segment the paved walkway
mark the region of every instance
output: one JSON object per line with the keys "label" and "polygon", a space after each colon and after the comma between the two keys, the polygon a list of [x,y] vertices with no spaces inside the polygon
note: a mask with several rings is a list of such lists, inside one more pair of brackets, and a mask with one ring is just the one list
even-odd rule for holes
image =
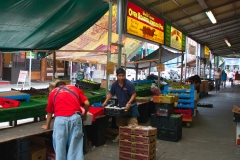
{"label": "paved walkway", "polygon": [[[211,103],[215,106],[212,108],[206,108],[198,107],[198,114],[194,118],[190,128],[184,127],[182,133],[182,139],[178,142],[171,142],[160,140],[157,141],[157,160],[224,160],[240,160],[240,146],[236,146],[234,143],[234,124],[232,118],[233,114],[231,111],[234,105],[240,105],[240,86],[236,86],[232,88],[228,85],[226,90],[221,90],[218,94],[214,91],[209,92],[209,95],[205,97],[200,100],[201,103]],[[85,160],[118,160],[118,143],[113,143],[111,138],[108,138],[106,145],[98,147],[89,152],[85,157]]]}

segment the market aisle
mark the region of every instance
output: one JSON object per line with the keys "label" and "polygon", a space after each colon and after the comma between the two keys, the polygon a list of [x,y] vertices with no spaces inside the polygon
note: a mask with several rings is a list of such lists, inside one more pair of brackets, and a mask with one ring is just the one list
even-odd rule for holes
{"label": "market aisle", "polygon": [[[240,85],[233,88],[227,86],[227,90],[221,90],[218,94],[214,91],[208,93],[210,94],[199,101],[202,103],[212,103],[214,108],[206,108],[200,107],[198,108],[199,112],[194,118],[190,128],[183,128],[183,134],[182,139],[178,142],[171,142],[159,140],[157,142],[157,160],[217,160],[240,160],[240,147],[234,144],[234,124],[232,120],[233,114],[231,111],[234,105],[240,105]],[[105,146],[98,147],[91,151],[85,156],[85,160],[90,160],[94,159],[99,160],[118,160],[118,143],[113,143],[109,137]]]}

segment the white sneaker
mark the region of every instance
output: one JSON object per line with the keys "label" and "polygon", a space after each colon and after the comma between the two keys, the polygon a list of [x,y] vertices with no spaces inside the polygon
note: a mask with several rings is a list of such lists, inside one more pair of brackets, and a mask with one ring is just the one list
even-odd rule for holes
{"label": "white sneaker", "polygon": [[114,143],[118,143],[119,141],[119,135],[117,136],[116,137],[113,141]]}

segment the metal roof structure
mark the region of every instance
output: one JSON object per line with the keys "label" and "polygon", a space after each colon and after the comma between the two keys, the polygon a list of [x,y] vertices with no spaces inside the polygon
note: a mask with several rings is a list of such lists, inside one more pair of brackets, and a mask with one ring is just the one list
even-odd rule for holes
{"label": "metal roof structure", "polygon": [[[151,13],[165,21],[184,33],[189,37],[201,44],[208,46],[213,54],[218,56],[229,57],[240,57],[240,0],[129,0],[132,2],[150,13]],[[211,10],[218,23],[212,24],[205,12]],[[225,42],[225,38],[230,42],[231,46],[229,48]]]}

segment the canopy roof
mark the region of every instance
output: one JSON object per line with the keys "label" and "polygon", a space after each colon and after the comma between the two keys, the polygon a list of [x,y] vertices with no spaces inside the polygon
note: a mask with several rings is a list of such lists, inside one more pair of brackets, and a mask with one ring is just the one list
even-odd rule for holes
{"label": "canopy roof", "polygon": [[87,30],[91,26],[94,24],[105,14],[109,7],[107,3],[100,0],[29,0],[24,0],[20,1],[16,0],[1,0],[0,11],[0,51],[8,51],[31,50],[55,50],[60,48],[68,43],[72,41]]}
{"label": "canopy roof", "polygon": [[[156,50],[147,56],[135,62],[128,62],[127,64],[127,68],[130,68],[135,69],[137,67],[139,69],[145,69],[150,67],[150,63],[151,63],[151,67],[155,67],[159,62],[159,49]],[[164,47],[163,45],[161,59],[161,63],[164,63],[179,56],[181,56],[181,52],[174,52],[173,50],[169,50],[168,47]]]}
{"label": "canopy roof", "polygon": [[[73,41],[66,45],[61,48],[60,50],[70,50],[73,52],[56,52],[56,58],[60,60],[74,61],[79,62],[86,62],[93,63],[106,64],[107,60],[107,55],[106,50],[107,52],[108,34],[108,22],[109,12],[107,12],[107,13],[103,15],[101,19],[100,19],[91,27],[85,32],[79,36]],[[141,48],[143,44],[143,42],[138,40],[123,36],[122,43],[125,45],[122,49],[123,56],[122,57],[122,61],[123,63],[126,54],[126,58],[131,57],[137,53]],[[117,43],[118,39],[118,34],[116,34],[116,25],[117,21],[116,16],[116,6],[113,6],[112,27],[113,28],[112,33],[112,42]],[[118,57],[117,52],[119,47],[112,45],[110,49],[112,54],[111,55],[111,61],[115,63],[117,63]],[[83,52],[81,51],[86,51],[84,50],[91,50],[88,52]],[[82,52],[77,52],[80,51]]]}

